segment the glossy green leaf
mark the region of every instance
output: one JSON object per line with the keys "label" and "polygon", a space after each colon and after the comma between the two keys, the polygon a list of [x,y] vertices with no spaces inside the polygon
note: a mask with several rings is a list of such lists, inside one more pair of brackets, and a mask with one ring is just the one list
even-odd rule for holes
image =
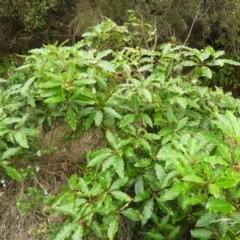
{"label": "glossy green leaf", "polygon": [[212,237],[213,232],[209,230],[202,228],[196,229],[198,228],[191,230],[190,231],[192,236],[198,239],[205,240],[206,238],[206,240],[210,239],[211,235]]}
{"label": "glossy green leaf", "polygon": [[234,151],[234,159],[236,162],[240,162],[240,146],[237,146]]}
{"label": "glossy green leaf", "polygon": [[[130,137],[127,139],[122,140],[118,139],[117,149],[121,148],[127,145],[132,142],[133,138]],[[122,149],[126,151],[125,154],[127,154],[127,153],[126,149],[130,150],[129,149],[128,147],[126,148]]]}
{"label": "glossy green leaf", "polygon": [[122,117],[117,111],[110,107],[105,107],[103,108],[105,112],[109,114],[118,119],[121,119]]}
{"label": "glossy green leaf", "polygon": [[84,86],[83,87],[79,87],[75,88],[73,93],[74,93],[73,97],[73,101],[75,101],[79,95],[86,97],[86,99],[90,99],[91,100],[95,98],[95,93],[94,95],[93,90],[91,90],[88,88]]}
{"label": "glossy green leaf", "polygon": [[206,77],[206,78],[211,79],[212,77],[212,71],[210,70],[211,69],[205,66],[202,66],[201,69],[201,76]]}
{"label": "glossy green leaf", "polygon": [[231,125],[229,121],[226,116],[222,115],[219,114],[218,117],[218,121],[214,121],[214,122],[217,126],[220,129],[226,134],[229,136],[233,136],[233,130]]}
{"label": "glossy green leaf", "polygon": [[124,160],[118,155],[117,154],[114,160],[114,165],[113,165],[115,170],[120,178],[124,178]]}
{"label": "glossy green leaf", "polygon": [[239,120],[235,117],[231,111],[226,111],[226,116],[228,119],[231,125],[234,135],[235,136],[240,136],[240,124]]}
{"label": "glossy green leaf", "polygon": [[75,230],[73,233],[72,238],[72,240],[82,240],[83,238],[83,230],[81,225],[79,225]]}
{"label": "glossy green leaf", "polygon": [[148,126],[153,127],[153,123],[151,118],[149,117],[150,116],[144,113],[140,114],[140,115],[142,119]]}
{"label": "glossy green leaf", "polygon": [[78,118],[80,118],[86,116],[90,114],[94,111],[94,107],[87,107],[85,108],[84,108],[77,112],[77,114],[76,114]]}
{"label": "glossy green leaf", "polygon": [[179,233],[181,229],[181,227],[179,226],[177,226],[173,228],[170,233],[169,236],[170,239],[174,239],[176,236],[177,238],[177,236]]}
{"label": "glossy green leaf", "polygon": [[124,116],[123,117],[121,120],[120,124],[120,128],[122,128],[131,124],[134,122],[136,117],[135,114],[128,114]]}
{"label": "glossy green leaf", "polygon": [[115,72],[115,68],[114,67],[111,63],[111,62],[103,60],[101,60],[98,62],[98,66],[99,66],[104,70],[108,72],[113,72],[114,73]]}
{"label": "glossy green leaf", "polygon": [[145,202],[142,214],[142,218],[141,221],[142,225],[145,225],[150,218],[152,214],[154,206],[154,201],[152,197],[151,199],[150,199]]}
{"label": "glossy green leaf", "polygon": [[[222,66],[220,67],[224,66],[224,59],[216,59],[206,64],[208,66]],[[222,52],[224,55],[224,51],[218,51],[220,56],[220,52]]]}
{"label": "glossy green leaf", "polygon": [[215,156],[210,156],[212,157],[207,157],[202,160],[205,162],[207,162],[213,165],[216,164],[227,166],[230,164],[228,163],[219,157]]}
{"label": "glossy green leaf", "polygon": [[151,194],[149,190],[145,191],[141,191],[137,193],[133,200],[133,202],[140,202],[144,200],[145,199],[149,198],[150,194]]}
{"label": "glossy green leaf", "polygon": [[201,183],[205,183],[205,182],[201,177],[194,175],[187,175],[182,179],[185,181],[190,182]]}
{"label": "glossy green leaf", "polygon": [[97,110],[95,113],[94,117],[94,121],[96,126],[100,126],[102,122],[103,118],[103,114],[101,110]]}
{"label": "glossy green leaf", "polygon": [[151,103],[152,101],[152,96],[149,90],[145,88],[139,88],[138,91],[139,94],[143,97],[145,101]]}
{"label": "glossy green leaf", "polygon": [[77,130],[76,129],[77,124],[75,111],[73,109],[70,105],[67,110],[67,122],[73,131]]}
{"label": "glossy green leaf", "polygon": [[67,203],[69,204],[62,204],[58,206],[55,206],[54,209],[59,212],[65,214],[69,215],[73,217],[76,217],[77,215],[77,208],[75,207],[74,206],[72,203]]}
{"label": "glossy green leaf", "polygon": [[133,221],[140,221],[142,218],[142,216],[140,212],[139,211],[132,208],[126,208],[128,209],[123,209],[125,210],[121,211],[121,215],[122,214],[129,219]]}
{"label": "glossy green leaf", "polygon": [[104,50],[98,53],[95,59],[98,60],[99,60],[108,55],[113,52],[112,51],[111,49],[106,49],[108,50]]}
{"label": "glossy green leaf", "polygon": [[152,159],[148,158],[145,158],[138,160],[136,164],[134,164],[135,167],[142,168],[148,167],[152,162]]}
{"label": "glossy green leaf", "polygon": [[188,117],[185,117],[183,118],[177,122],[176,128],[175,131],[176,132],[183,128],[186,124],[188,120]]}
{"label": "glossy green leaf", "polygon": [[[218,52],[214,52],[216,51],[210,46],[207,46],[205,50],[205,51],[209,52],[210,55],[214,57],[216,56],[217,58],[218,54]],[[217,54],[217,55],[216,55],[216,54]]]}
{"label": "glossy green leaf", "polygon": [[68,183],[71,190],[76,190],[77,188],[77,184],[78,178],[77,174],[73,174],[68,180]]}
{"label": "glossy green leaf", "polygon": [[95,78],[98,84],[99,88],[103,88],[103,89],[107,88],[107,86],[106,79],[103,77],[96,75],[94,76],[94,80]]}
{"label": "glossy green leaf", "polygon": [[162,191],[160,196],[159,200],[164,202],[167,201],[175,199],[179,194],[178,192],[175,192],[170,189],[166,189]]}
{"label": "glossy green leaf", "polygon": [[174,170],[170,172],[166,174],[166,175],[162,184],[161,183],[161,188],[164,188],[169,185],[172,180],[178,175],[180,174],[175,170]]}
{"label": "glossy green leaf", "polygon": [[137,70],[138,72],[151,71],[153,70],[153,64],[148,64],[144,65],[138,69]]}
{"label": "glossy green leaf", "polygon": [[72,98],[72,102],[73,102],[80,105],[91,105],[95,104],[95,100],[93,99],[88,98],[83,96],[78,96],[78,95]]}
{"label": "glossy green leaf", "polygon": [[219,199],[214,198],[210,198],[207,203],[206,205],[206,209],[209,209],[216,212],[221,212],[225,214],[232,213],[235,209],[229,202],[224,199],[217,198]]}
{"label": "glossy green leaf", "polygon": [[155,172],[158,179],[158,180],[162,180],[161,181],[165,178],[166,174],[164,169],[160,164],[156,163],[154,167]]}
{"label": "glossy green leaf", "polygon": [[78,87],[76,86],[81,86],[89,84],[93,84],[96,83],[96,80],[91,79],[87,78],[81,78],[80,80],[76,80],[73,82],[73,86]]}
{"label": "glossy green leaf", "polygon": [[179,160],[175,159],[172,159],[172,163],[175,169],[183,176],[187,175],[188,172],[187,171]]}
{"label": "glossy green leaf", "polygon": [[87,119],[85,123],[86,130],[88,130],[91,126],[94,120],[95,114],[95,112],[92,112]]}
{"label": "glossy green leaf", "polygon": [[191,66],[189,67],[193,66],[196,66],[198,63],[194,61],[188,60],[184,61],[182,63],[183,66]]}
{"label": "glossy green leaf", "polygon": [[195,196],[192,196],[184,201],[183,204],[184,209],[186,206],[195,205],[202,202],[207,199],[207,196],[203,194],[199,194]]}
{"label": "glossy green leaf", "polygon": [[179,193],[183,193],[186,192],[189,188],[189,184],[185,182],[177,182],[173,184],[171,188],[171,191]]}
{"label": "glossy green leaf", "polygon": [[209,178],[209,181],[212,177],[212,165],[209,163],[202,161],[201,166],[202,164],[203,170],[208,180]]}
{"label": "glossy green leaf", "polygon": [[225,144],[223,144],[219,143],[218,146],[218,151],[222,154],[222,158],[223,156],[230,164],[232,159],[231,153],[231,150],[229,145]]}
{"label": "glossy green leaf", "polygon": [[27,136],[34,136],[38,134],[40,132],[38,130],[29,128],[22,128],[18,131],[21,133]]}
{"label": "glossy green leaf", "polygon": [[18,153],[19,153],[22,148],[20,147],[12,147],[14,148],[9,148],[5,151],[3,153],[1,157],[1,161],[2,160],[6,159],[12,156],[17,154]]}
{"label": "glossy green leaf", "polygon": [[231,177],[220,177],[222,178],[218,178],[215,183],[215,185],[219,187],[220,188],[228,188],[236,186],[240,181],[240,179],[239,178]]}
{"label": "glossy green leaf", "polygon": [[204,227],[209,225],[215,221],[218,215],[217,213],[205,213],[205,214],[201,216],[198,220],[196,224],[196,227]]}
{"label": "glossy green leaf", "polygon": [[197,57],[202,61],[200,62],[203,62],[209,58],[210,54],[209,50],[208,49],[204,49],[206,50],[202,50],[198,55],[197,53]]}
{"label": "glossy green leaf", "polygon": [[108,169],[108,168],[112,166],[116,166],[115,163],[115,159],[119,157],[118,155],[111,155],[108,157],[107,158],[103,163],[102,166],[102,171],[104,171]]}
{"label": "glossy green leaf", "polygon": [[136,111],[138,109],[139,105],[139,101],[137,97],[135,96],[137,95],[132,95],[131,100],[131,104],[132,108]]}
{"label": "glossy green leaf", "polygon": [[187,148],[188,152],[191,157],[194,157],[196,154],[201,148],[201,146],[197,139],[191,137],[190,139],[189,137],[187,144]]}
{"label": "glossy green leaf", "polygon": [[20,146],[25,148],[29,148],[28,143],[28,141],[26,135],[22,133],[19,131],[20,132],[16,132],[14,135],[14,137],[16,141]]}
{"label": "glossy green leaf", "polygon": [[129,178],[127,177],[123,177],[125,178],[121,178],[114,181],[111,186],[109,190],[111,191],[114,190],[118,190],[118,189],[126,184]]}
{"label": "glossy green leaf", "polygon": [[55,97],[46,98],[48,99],[44,100],[45,103],[57,103],[66,101],[65,97],[63,96],[53,96]]}
{"label": "glossy green leaf", "polygon": [[156,240],[164,240],[165,238],[166,237],[162,236],[161,232],[160,234],[158,228],[154,229],[152,229],[146,233],[146,235],[147,239]]}
{"label": "glossy green leaf", "polygon": [[187,105],[187,100],[186,99],[182,97],[178,97],[177,99],[177,103],[183,108],[186,109]]}
{"label": "glossy green leaf", "polygon": [[6,117],[8,118],[3,118],[5,119],[1,120],[1,124],[2,123],[9,125],[15,123],[21,122],[22,120],[22,118],[16,117]]}
{"label": "glossy green leaf", "polygon": [[139,175],[136,180],[134,186],[135,194],[139,194],[139,193],[144,191],[144,184],[143,177],[140,175]]}
{"label": "glossy green leaf", "polygon": [[234,212],[230,214],[230,218],[235,221],[239,223],[240,223],[240,213],[236,212]]}
{"label": "glossy green leaf", "polygon": [[148,140],[147,142],[144,138],[139,138],[138,141],[140,144],[144,149],[145,150],[150,153],[151,153],[151,147],[149,143],[148,144]]}
{"label": "glossy green leaf", "polygon": [[111,195],[117,199],[122,201],[129,202],[131,201],[131,197],[129,196],[125,193],[121,191],[115,191],[117,190],[113,191],[112,190]]}
{"label": "glossy green leaf", "polygon": [[99,154],[99,155],[95,157],[88,163],[88,167],[97,165],[98,164],[108,157],[108,156],[112,155],[112,151],[109,149],[105,149],[100,153]]}
{"label": "glossy green leaf", "polygon": [[54,239],[55,240],[64,240],[68,237],[69,237],[71,233],[75,230],[78,224],[78,223],[73,222],[68,224],[67,224],[63,227],[62,227],[60,231]]}
{"label": "glossy green leaf", "polygon": [[93,166],[97,164],[103,160],[104,159],[105,159],[112,154],[112,150],[108,148],[105,148],[98,150],[94,152],[94,158],[90,160],[90,163],[89,161],[88,166]]}
{"label": "glossy green leaf", "polygon": [[14,168],[0,163],[0,166],[4,168],[9,176],[13,179],[14,179],[20,182],[21,180],[22,182],[22,177],[18,171]]}
{"label": "glossy green leaf", "polygon": [[227,64],[225,63],[235,66],[240,66],[240,63],[231,59],[220,59],[223,60],[224,64]]}
{"label": "glossy green leaf", "polygon": [[101,239],[102,237],[102,232],[98,222],[94,221],[92,221],[91,225],[91,229],[92,229],[95,235]]}
{"label": "glossy green leaf", "polygon": [[61,91],[60,88],[51,88],[47,89],[41,89],[40,94],[41,97],[43,98],[47,98],[58,95],[60,92]]}
{"label": "glossy green leaf", "polygon": [[108,230],[108,234],[107,232],[109,240],[113,240],[115,235],[118,230],[118,223],[116,219],[115,219],[109,223]]}
{"label": "glossy green leaf", "polygon": [[167,109],[167,120],[171,123],[173,123],[175,120],[174,111],[173,113],[173,108],[170,106],[168,106]]}
{"label": "glossy green leaf", "polygon": [[40,82],[38,85],[39,88],[53,88],[59,86],[61,86],[64,82],[61,80],[56,80],[55,78],[55,80],[43,82]]}
{"label": "glossy green leaf", "polygon": [[162,147],[161,147],[158,152],[156,156],[158,158],[156,159],[161,159],[166,160],[174,158],[179,159],[181,156],[182,155],[171,147],[171,146],[166,145]]}
{"label": "glossy green leaf", "polygon": [[161,137],[157,134],[149,133],[145,133],[147,134],[142,135],[142,138],[149,140],[159,140]]}
{"label": "glossy green leaf", "polygon": [[172,216],[173,215],[173,211],[171,207],[169,206],[167,202],[164,202],[160,201],[157,197],[156,201],[157,199],[158,206],[163,212],[167,214]]}
{"label": "glossy green leaf", "polygon": [[35,76],[31,77],[24,83],[24,84],[21,89],[21,94],[25,94],[28,90],[31,84],[35,81],[37,77]]}
{"label": "glossy green leaf", "polygon": [[79,178],[78,185],[79,185],[79,189],[81,189],[81,191],[87,194],[89,191],[87,184],[83,178]]}
{"label": "glossy green leaf", "polygon": [[109,143],[112,147],[116,149],[118,144],[117,141],[118,143],[117,138],[117,136],[110,131],[108,129],[106,132],[106,137]]}
{"label": "glossy green leaf", "polygon": [[214,144],[216,145],[221,144],[225,144],[225,143],[222,138],[221,138],[215,134],[208,132],[201,132],[203,133],[199,133],[199,134],[201,138],[201,139]]}
{"label": "glossy green leaf", "polygon": [[209,193],[211,194],[216,198],[220,197],[219,196],[219,192],[220,193],[219,187],[214,184],[209,184],[208,189],[209,187]]}

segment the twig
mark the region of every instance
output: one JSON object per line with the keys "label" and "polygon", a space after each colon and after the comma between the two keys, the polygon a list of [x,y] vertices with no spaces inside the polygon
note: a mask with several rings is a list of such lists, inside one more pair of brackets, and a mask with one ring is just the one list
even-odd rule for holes
{"label": "twig", "polygon": [[[194,24],[195,24],[200,18],[198,18],[199,13],[201,4],[202,2],[202,0],[199,1],[199,2],[197,11],[195,15],[191,26],[186,39],[185,40],[185,41],[183,45],[184,47],[186,45],[188,41],[190,36],[193,29]],[[202,17],[204,15],[200,16]]]}

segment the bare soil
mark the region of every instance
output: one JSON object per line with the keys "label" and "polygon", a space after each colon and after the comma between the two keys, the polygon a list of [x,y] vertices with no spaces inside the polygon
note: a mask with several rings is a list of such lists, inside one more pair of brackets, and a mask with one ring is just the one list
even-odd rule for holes
{"label": "bare soil", "polygon": [[13,180],[6,182],[6,186],[0,186],[0,240],[30,240],[37,239],[41,240],[46,239],[46,236],[52,223],[61,223],[62,219],[61,218],[50,214],[46,215],[41,212],[41,206],[36,210],[28,214],[21,214],[16,204],[18,198],[26,193],[29,187],[34,187],[38,189],[46,189],[47,194],[58,194],[66,183],[69,176],[74,173],[81,175],[81,170],[78,166],[79,163],[84,164],[87,150],[93,150],[104,147],[106,143],[103,139],[103,135],[100,129],[92,129],[84,133],[81,138],[66,141],[66,137],[70,137],[70,133],[67,126],[57,125],[55,128],[46,134],[42,132],[39,137],[39,141],[43,148],[55,148],[59,150],[55,153],[46,153],[34,161],[25,163],[39,168],[39,171],[37,172],[35,177],[27,179],[22,182],[17,182]]}

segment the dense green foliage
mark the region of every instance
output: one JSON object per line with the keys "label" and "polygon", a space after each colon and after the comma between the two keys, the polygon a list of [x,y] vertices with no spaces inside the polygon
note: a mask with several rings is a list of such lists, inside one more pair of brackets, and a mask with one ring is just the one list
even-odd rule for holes
{"label": "dense green foliage", "polygon": [[224,49],[228,53],[237,58],[239,55],[239,41],[238,34],[240,29],[238,18],[240,11],[240,6],[239,1],[233,0],[218,0],[217,5],[215,0],[201,0],[197,1],[189,0],[180,0],[176,1],[162,0],[143,0],[139,1],[125,0],[70,0],[72,1],[42,0],[41,2],[34,0],[1,0],[0,5],[0,56],[5,56],[9,53],[22,53],[32,48],[40,46],[43,44],[52,43],[57,40],[62,41],[69,39],[70,44],[75,43],[86,29],[102,20],[102,16],[106,16],[111,19],[120,24],[127,21],[128,15],[126,10],[131,9],[138,12],[138,14],[143,20],[148,22],[156,27],[158,35],[158,42],[161,43],[168,41],[173,37],[177,38],[178,43],[184,43],[185,41],[193,47],[202,48],[208,44],[218,49]]}
{"label": "dense green foliage", "polygon": [[[120,27],[108,19],[83,35],[83,40],[71,47],[51,45],[31,50],[22,67],[17,70],[29,78],[23,83],[13,84],[1,89],[0,142],[1,160],[0,164],[12,178],[20,181],[23,177],[17,170],[9,165],[11,157],[16,159],[25,147],[27,149],[37,134],[36,128],[42,124],[45,129],[50,128],[55,121],[64,121],[74,131],[83,124],[86,129],[93,127],[101,128],[108,143],[108,147],[88,153],[82,176],[73,175],[68,179],[68,184],[59,195],[46,200],[45,213],[52,211],[65,215],[62,227],[55,237],[56,240],[65,239],[90,239],[94,237],[109,239],[120,236],[120,225],[123,218],[127,219],[133,235],[140,239],[186,239],[191,236],[197,239],[238,239],[240,219],[239,209],[240,189],[240,145],[239,100],[224,94],[221,89],[213,90],[202,85],[213,77],[215,67],[222,67],[226,64],[240,66],[237,62],[223,58],[224,52],[215,50],[209,46],[202,50],[167,43],[159,46],[155,46],[153,29],[148,25],[143,25],[132,15],[129,22]],[[31,197],[36,192],[32,189],[29,193]],[[134,47],[145,44],[145,48]],[[44,194],[39,192],[41,201]]]}

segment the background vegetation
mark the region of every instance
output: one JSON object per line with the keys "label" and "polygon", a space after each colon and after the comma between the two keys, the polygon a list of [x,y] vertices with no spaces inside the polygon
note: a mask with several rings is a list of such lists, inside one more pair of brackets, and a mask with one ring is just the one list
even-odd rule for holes
{"label": "background vegetation", "polygon": [[[12,2],[3,0],[0,6],[1,39],[0,42],[1,55],[10,52],[19,53],[25,51],[34,47],[38,47],[42,44],[52,43],[58,40],[62,42],[69,38],[74,41],[89,27],[101,21],[103,16],[110,18],[119,24],[126,22],[128,18],[126,10],[131,9],[136,11],[141,15],[143,19],[157,28],[158,36],[158,42],[168,42],[172,37],[176,37],[177,41],[183,43],[187,39],[187,43],[195,47],[202,48],[208,44],[214,47],[223,49],[230,54],[238,55],[239,47],[238,32],[239,34],[239,22],[237,18],[240,10],[239,2],[234,0],[219,0],[217,4],[215,0],[205,0],[193,1],[181,0],[177,2],[164,0],[122,1],[96,0],[73,0],[69,1],[51,0],[43,0],[40,5],[37,1],[28,1],[17,0]],[[191,28],[193,29],[188,39],[187,37]]]}

